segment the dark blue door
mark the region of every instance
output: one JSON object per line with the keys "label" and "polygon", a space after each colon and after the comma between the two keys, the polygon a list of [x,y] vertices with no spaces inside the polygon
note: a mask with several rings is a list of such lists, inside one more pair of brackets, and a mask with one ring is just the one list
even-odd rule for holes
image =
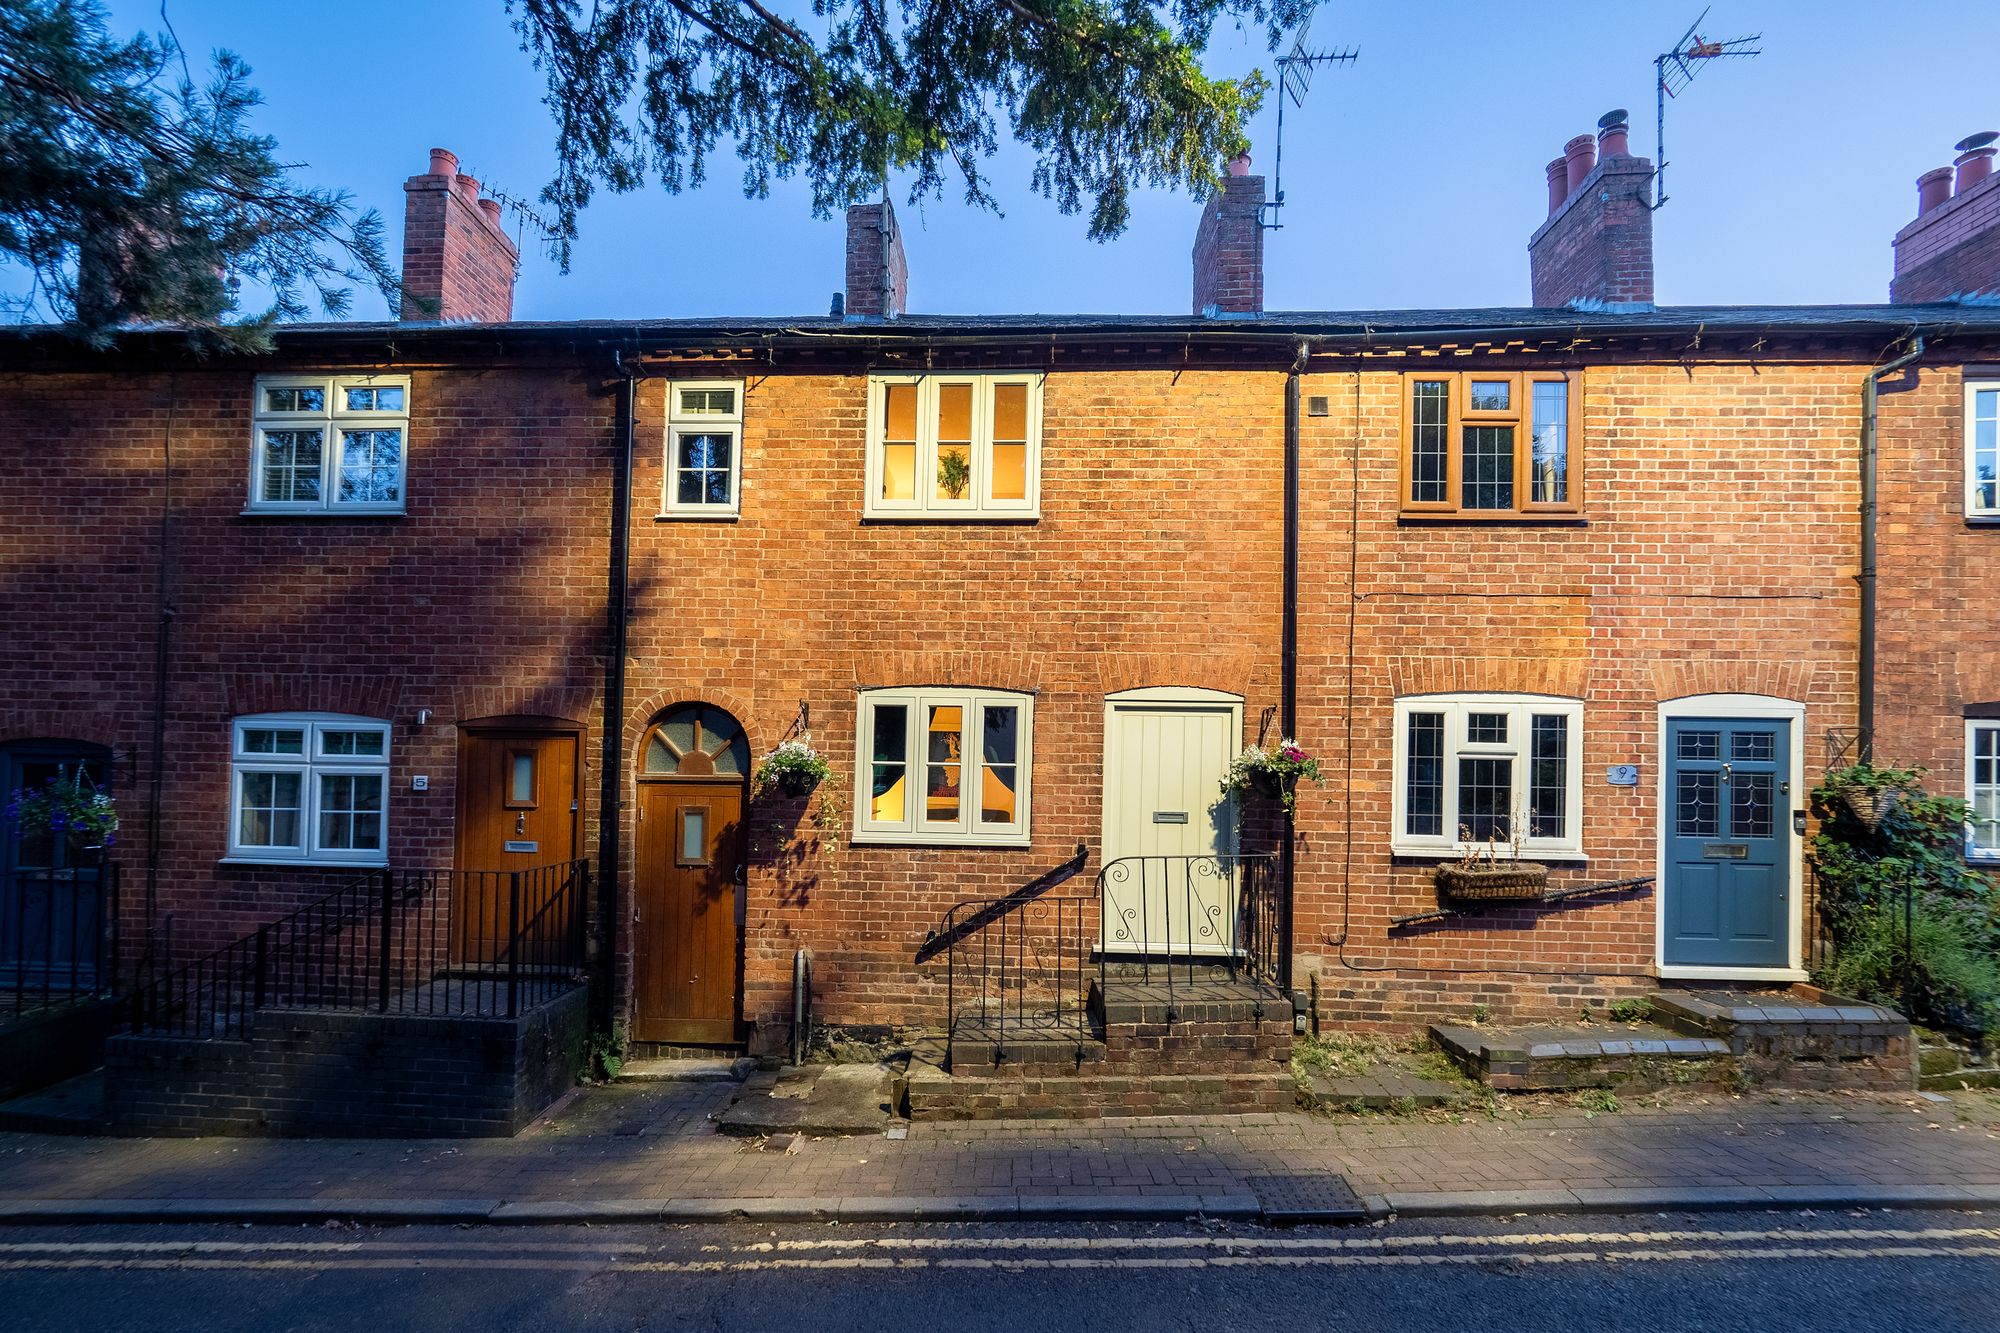
{"label": "dark blue door", "polygon": [[1790,724],[1782,720],[1676,719],[1669,721],[1665,762],[1666,840],[1663,963],[1686,966],[1784,967],[1790,963]]}
{"label": "dark blue door", "polygon": [[[105,925],[100,883],[102,853],[84,848],[78,837],[46,834],[18,836],[16,827],[0,818],[0,988],[89,989],[95,984]],[[90,788],[109,792],[109,752],[99,747],[59,741],[23,741],[0,746],[0,804],[10,800],[12,792],[40,789],[52,780],[74,782],[80,770]]]}

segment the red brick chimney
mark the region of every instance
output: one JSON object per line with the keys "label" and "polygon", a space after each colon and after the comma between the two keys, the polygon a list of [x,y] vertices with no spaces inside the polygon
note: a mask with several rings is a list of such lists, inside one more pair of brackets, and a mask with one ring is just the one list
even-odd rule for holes
{"label": "red brick chimney", "polygon": [[401,320],[503,322],[511,319],[518,254],[502,227],[498,200],[481,199],[479,181],[457,171],[458,158],[446,149],[431,149],[430,172],[407,179]]}
{"label": "red brick chimney", "polygon": [[1265,178],[1249,174],[1251,161],[1247,151],[1228,162],[1221,188],[1206,202],[1192,250],[1193,279],[1192,308],[1196,315],[1253,315],[1263,312],[1263,271]]}
{"label": "red brick chimney", "polygon": [[1600,118],[1600,134],[1579,136],[1566,144],[1564,157],[1547,165],[1550,215],[1530,239],[1532,302],[1537,307],[1559,307],[1575,303],[1650,306],[1654,300],[1654,269],[1651,207],[1652,161],[1630,155],[1626,112],[1619,110]]}
{"label": "red brick chimney", "polygon": [[907,311],[908,268],[899,227],[891,205],[886,198],[879,203],[849,206],[846,217],[845,296],[844,313],[850,317],[899,317]]}
{"label": "red brick chimney", "polygon": [[1894,272],[1889,298],[1896,303],[1943,301],[1960,297],[2000,295],[2000,175],[1992,174],[1998,134],[1990,131],[1969,136],[1958,143],[1955,181],[1951,168],[1937,168],[1919,177],[1919,215],[1894,237]]}

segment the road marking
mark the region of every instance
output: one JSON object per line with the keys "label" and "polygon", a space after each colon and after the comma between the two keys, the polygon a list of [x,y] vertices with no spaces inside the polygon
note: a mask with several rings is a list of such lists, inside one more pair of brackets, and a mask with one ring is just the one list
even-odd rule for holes
{"label": "road marking", "polygon": [[1694,1241],[1731,1244],[1762,1240],[2000,1240],[2000,1228],[1936,1228],[1914,1229],[1864,1228],[1834,1229],[1771,1228],[1755,1230],[1684,1230],[1471,1235],[1453,1234],[1375,1237],[1277,1237],[1246,1235],[1111,1237],[1070,1236],[991,1237],[867,1237],[811,1238],[758,1242],[736,1247],[738,1253],[777,1253],[820,1250],[935,1250],[969,1248],[1027,1250],[1074,1248],[1112,1250],[1220,1248],[1286,1250],[1330,1249],[1379,1250],[1418,1246],[1499,1247],[1513,1245],[1637,1245]]}

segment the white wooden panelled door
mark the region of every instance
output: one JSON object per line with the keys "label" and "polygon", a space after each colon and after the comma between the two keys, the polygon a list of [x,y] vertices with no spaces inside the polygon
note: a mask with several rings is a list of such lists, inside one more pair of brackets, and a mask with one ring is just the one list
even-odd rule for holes
{"label": "white wooden panelled door", "polygon": [[1236,803],[1221,786],[1242,739],[1242,698],[1219,691],[1165,688],[1128,691],[1107,697],[1104,784],[1103,874],[1105,949],[1113,953],[1224,955],[1233,945],[1237,898],[1233,859],[1238,848]]}

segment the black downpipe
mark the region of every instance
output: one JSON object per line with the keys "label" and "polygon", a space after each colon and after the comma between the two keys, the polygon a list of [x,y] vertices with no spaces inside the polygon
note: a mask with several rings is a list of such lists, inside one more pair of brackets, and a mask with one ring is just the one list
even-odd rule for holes
{"label": "black downpipe", "polygon": [[628,647],[630,508],[636,416],[636,375],[617,356],[617,369],[623,377],[618,394],[619,420],[611,490],[612,505],[607,593],[607,630],[602,742],[599,835],[599,910],[596,966],[593,970],[593,1005],[595,1026],[608,1032],[614,1023],[612,978],[616,953],[618,887],[620,882],[623,778],[623,735],[626,706],[626,666]]}
{"label": "black downpipe", "polygon": [[[1309,354],[1309,345],[1301,341],[1296,359],[1287,375],[1285,395],[1283,565],[1280,716],[1282,737],[1297,738],[1297,700],[1300,486],[1300,375]],[[1286,809],[1280,848],[1281,909],[1278,973],[1280,985],[1287,990],[1291,987],[1295,878],[1295,812]]]}
{"label": "black downpipe", "polygon": [[[171,662],[171,628],[177,609],[174,597],[174,474],[173,439],[178,400],[177,377],[170,376],[168,409],[162,443],[161,491],[156,572],[156,628],[146,849],[146,869],[143,920],[142,966],[154,964],[158,897],[162,850],[161,824],[164,799],[166,726]],[[113,959],[114,972],[123,960]]]}
{"label": "black downpipe", "polygon": [[1858,677],[1858,761],[1872,764],[1875,733],[1877,610],[1878,446],[1878,402],[1880,381],[1922,357],[1925,345],[1922,333],[1912,333],[1910,350],[1872,370],[1865,381],[1861,460],[1861,540],[1859,582],[1860,602],[1860,631]]}

